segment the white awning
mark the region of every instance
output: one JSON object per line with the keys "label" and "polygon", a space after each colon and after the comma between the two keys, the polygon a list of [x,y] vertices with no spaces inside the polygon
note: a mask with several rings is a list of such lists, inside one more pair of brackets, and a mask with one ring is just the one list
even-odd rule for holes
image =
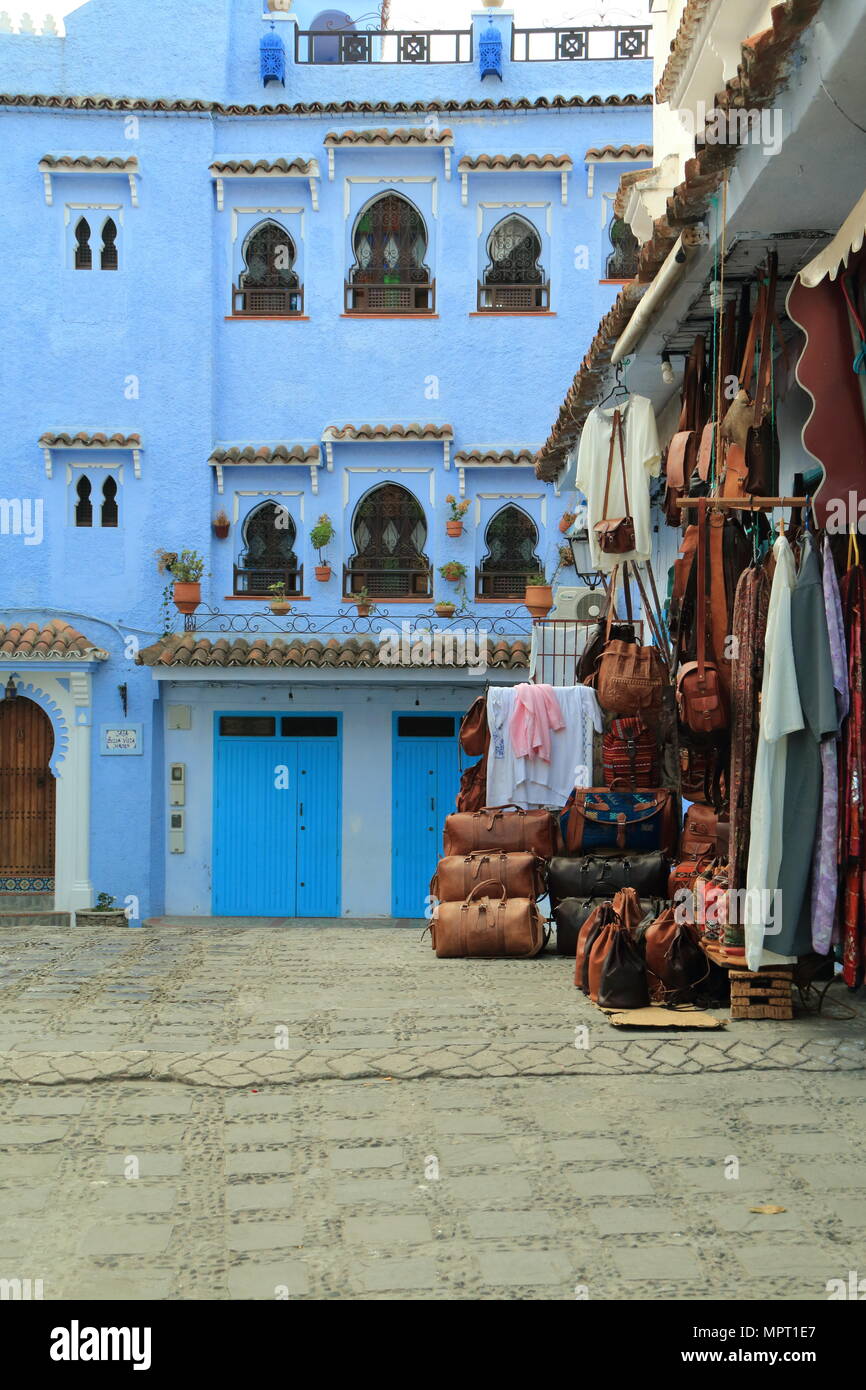
{"label": "white awning", "polygon": [[799,280],[807,288],[815,288],[827,275],[834,281],[842,268],[847,267],[850,257],[860,250],[866,238],[866,192],[864,192],[835,237],[825,247],[822,251],[799,272]]}

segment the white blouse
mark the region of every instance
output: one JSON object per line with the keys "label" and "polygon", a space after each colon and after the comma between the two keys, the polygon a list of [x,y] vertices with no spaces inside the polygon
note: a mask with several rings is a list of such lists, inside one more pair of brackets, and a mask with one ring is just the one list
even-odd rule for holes
{"label": "white blouse", "polygon": [[[579,445],[575,486],[587,497],[588,525],[594,567],[601,571],[610,572],[616,564],[628,561],[644,561],[650,559],[651,545],[649,479],[660,474],[661,455],[653,405],[649,399],[641,396],[628,396],[617,406],[593,409],[584,425]],[[615,441],[607,514],[603,516],[611,432],[616,408],[621,414],[630,515],[635,523],[636,550],[619,555],[604,555],[598,550],[593,527],[600,520],[622,518],[626,513],[619,443]]]}

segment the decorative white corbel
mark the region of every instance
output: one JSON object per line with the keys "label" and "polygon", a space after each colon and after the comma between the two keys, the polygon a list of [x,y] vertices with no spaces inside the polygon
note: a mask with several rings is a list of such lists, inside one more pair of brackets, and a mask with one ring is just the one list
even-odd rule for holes
{"label": "decorative white corbel", "polygon": [[313,211],[319,212],[319,205],[317,179],[311,176],[309,180],[309,184],[311,197]]}
{"label": "decorative white corbel", "polygon": [[135,479],[140,480],[141,476],[141,450],[136,448],[132,450],[133,459],[134,475]]}
{"label": "decorative white corbel", "polygon": [[329,181],[334,181],[335,175],[335,151],[333,147],[328,147],[328,173]]}
{"label": "decorative white corbel", "polygon": [[587,163],[587,184],[586,195],[588,199],[592,199],[594,195],[594,186],[595,162]]}
{"label": "decorative white corbel", "polygon": [[465,496],[465,469],[459,465],[457,470],[459,479],[459,496],[462,500]]}
{"label": "decorative white corbel", "polygon": [[319,491],[318,482],[318,463],[311,461],[310,466],[311,492],[315,496],[317,496]]}
{"label": "decorative white corbel", "polygon": [[138,208],[138,195],[136,179],[136,174],[130,170],[128,175],[130,190],[131,204],[133,208]]}
{"label": "decorative white corbel", "polygon": [[561,200],[563,205],[567,205],[568,201],[568,170],[563,170],[561,176]]}
{"label": "decorative white corbel", "polygon": [[215,182],[216,186],[216,192],[217,210],[221,213],[224,209],[225,202],[224,195],[224,181],[222,177],[217,177]]}
{"label": "decorative white corbel", "polygon": [[464,172],[461,176],[461,202],[463,206],[468,206],[468,173]]}
{"label": "decorative white corbel", "polygon": [[451,440],[446,437],[443,441],[444,467],[446,471],[450,471],[450,458]]}
{"label": "decorative white corbel", "polygon": [[52,450],[49,448],[44,448],[43,451],[46,475],[48,479],[52,479],[53,475],[53,459]]}
{"label": "decorative white corbel", "polygon": [[223,467],[221,463],[216,463],[215,470],[217,485],[217,491],[220,496],[224,493],[224,478]]}
{"label": "decorative white corbel", "polygon": [[43,175],[44,193],[47,206],[53,206],[53,192],[52,179],[50,170],[44,170]]}
{"label": "decorative white corbel", "polygon": [[446,181],[451,181],[452,163],[452,151],[450,147],[446,146],[444,147],[445,165],[445,173]]}
{"label": "decorative white corbel", "polygon": [[327,464],[326,462],[327,472],[333,472],[333,441],[327,438],[324,442]]}

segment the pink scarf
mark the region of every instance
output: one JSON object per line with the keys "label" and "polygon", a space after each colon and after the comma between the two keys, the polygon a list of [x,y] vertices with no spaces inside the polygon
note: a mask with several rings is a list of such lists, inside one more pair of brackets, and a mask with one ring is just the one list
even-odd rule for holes
{"label": "pink scarf", "polygon": [[515,757],[522,758],[538,756],[545,762],[550,763],[550,732],[562,730],[565,726],[560,707],[552,687],[544,684],[524,683],[516,687],[514,706],[510,727],[510,734]]}

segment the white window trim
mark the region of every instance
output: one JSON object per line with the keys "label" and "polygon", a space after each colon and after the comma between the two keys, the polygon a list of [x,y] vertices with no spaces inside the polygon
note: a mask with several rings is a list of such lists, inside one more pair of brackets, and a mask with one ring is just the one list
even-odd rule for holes
{"label": "white window trim", "polygon": [[[122,471],[123,463],[104,461],[104,454],[119,453],[132,456],[133,466],[133,474],[136,480],[141,479],[141,457],[143,446],[128,446],[116,445],[103,449],[92,446],[89,449],[80,445],[43,445],[43,454],[46,476],[50,480],[53,476],[54,454],[76,454],[85,456],[84,461],[65,460],[67,468],[79,468],[85,471],[91,468],[106,468]],[[87,456],[94,455],[92,459]]]}
{"label": "white window trim", "polygon": [[369,475],[422,475],[427,474],[429,478],[429,501],[431,508],[435,506],[435,470],[431,468],[374,466],[362,467],[351,466],[343,469],[343,509],[346,510],[350,505],[350,474]]}
{"label": "white window trim", "polygon": [[535,501],[540,501],[540,521],[542,526],[547,526],[548,498],[546,492],[496,492],[492,493],[476,493],[475,518],[475,525],[480,528],[482,517],[481,501],[510,501],[514,500]]}
{"label": "white window trim", "polygon": [[271,216],[277,214],[286,216],[295,215],[300,217],[300,241],[305,241],[306,232],[305,225],[305,208],[296,206],[233,206],[231,210],[232,225],[231,236],[233,245],[237,242],[239,233],[238,220],[241,215],[260,215]]}
{"label": "white window trim", "polygon": [[305,495],[303,491],[265,490],[239,490],[234,493],[232,520],[233,524],[237,525],[240,519],[239,515],[240,503],[240,498],[294,498],[299,499],[298,508],[298,517],[300,524],[304,525],[304,505]]}
{"label": "white window trim", "polygon": [[313,211],[319,212],[319,198],[318,185],[321,175],[317,161],[312,160],[313,170],[306,173],[278,171],[268,172],[260,170],[254,173],[238,172],[211,175],[215,186],[217,212],[223,212],[225,208],[225,182],[230,181],[235,182],[241,180],[276,181],[306,180],[309,186]]}
{"label": "white window trim", "polygon": [[484,212],[490,210],[540,209],[545,211],[545,230],[548,237],[552,237],[552,203],[548,201],[508,201],[494,202],[484,201],[477,204],[477,232],[479,239],[483,234]]}
{"label": "white window trim", "polygon": [[347,223],[352,216],[351,201],[351,190],[353,185],[362,185],[386,187],[401,184],[427,184],[432,185],[431,212],[433,218],[438,221],[438,178],[434,176],[404,176],[376,177],[349,176],[344,179],[344,219]]}
{"label": "white window trim", "polygon": [[[94,471],[103,471],[115,477],[118,485],[118,494],[123,487],[124,481],[124,465],[104,462],[96,462],[92,464],[74,464],[66,462],[67,509],[67,524],[74,529],[113,530],[121,530],[120,525],[116,528],[103,528],[101,524],[88,528],[79,528],[75,527],[76,485],[75,474],[88,474]],[[91,502],[95,512],[100,503],[94,502],[92,495]],[[119,516],[120,514],[120,495],[117,499]]]}

